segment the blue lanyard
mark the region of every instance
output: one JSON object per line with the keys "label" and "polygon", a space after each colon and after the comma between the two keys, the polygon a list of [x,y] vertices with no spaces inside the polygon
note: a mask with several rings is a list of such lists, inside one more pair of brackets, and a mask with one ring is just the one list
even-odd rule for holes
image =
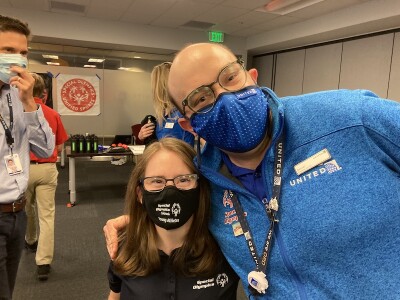
{"label": "blue lanyard", "polygon": [[236,195],[229,191],[234,208],[238,217],[238,220],[241,226],[250,252],[256,265],[256,271],[260,271],[265,274],[269,257],[275,225],[278,221],[276,215],[278,211],[281,188],[283,164],[283,145],[284,135],[282,131],[281,137],[277,141],[275,147],[274,170],[273,186],[272,197],[270,201],[263,200],[263,202],[265,209],[270,221],[270,225],[266,239],[261,257],[258,255],[253,237],[242,207]]}

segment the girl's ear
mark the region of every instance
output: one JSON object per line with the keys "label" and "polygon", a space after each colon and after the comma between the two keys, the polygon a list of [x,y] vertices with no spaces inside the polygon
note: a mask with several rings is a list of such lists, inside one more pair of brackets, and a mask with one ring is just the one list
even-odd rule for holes
{"label": "girl's ear", "polygon": [[140,187],[138,185],[136,188],[137,197],[138,201],[142,204],[142,191]]}

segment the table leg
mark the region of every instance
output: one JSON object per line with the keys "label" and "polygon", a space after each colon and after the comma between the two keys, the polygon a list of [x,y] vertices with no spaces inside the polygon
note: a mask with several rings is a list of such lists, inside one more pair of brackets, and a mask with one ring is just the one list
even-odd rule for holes
{"label": "table leg", "polygon": [[65,150],[65,146],[63,143],[62,148],[62,150],[60,156],[60,164],[61,168],[64,168],[65,166],[65,154],[66,148]]}
{"label": "table leg", "polygon": [[75,204],[76,200],[76,191],[75,172],[75,158],[71,157],[69,157],[69,184],[70,198],[70,202],[73,206]]}

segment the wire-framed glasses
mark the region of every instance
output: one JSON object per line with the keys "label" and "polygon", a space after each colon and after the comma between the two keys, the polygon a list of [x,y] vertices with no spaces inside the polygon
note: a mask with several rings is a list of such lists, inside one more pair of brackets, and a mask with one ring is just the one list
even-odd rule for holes
{"label": "wire-framed glasses", "polygon": [[197,186],[198,174],[187,174],[185,175],[180,175],[173,178],[168,179],[164,177],[160,176],[146,177],[141,180],[141,183],[144,189],[149,192],[158,192],[162,191],[165,187],[168,181],[172,181],[175,187],[181,190],[189,190],[194,188]]}
{"label": "wire-framed glasses", "polygon": [[217,80],[207,85],[203,85],[197,88],[190,93],[182,102],[184,115],[186,114],[185,108],[187,107],[195,113],[200,113],[205,114],[212,110],[216,101],[216,97],[214,92],[212,86],[217,83],[224,89],[232,92],[240,90],[244,86],[246,82],[247,77],[247,73],[245,69],[243,60],[239,58],[239,59],[227,65],[222,69],[218,75]]}

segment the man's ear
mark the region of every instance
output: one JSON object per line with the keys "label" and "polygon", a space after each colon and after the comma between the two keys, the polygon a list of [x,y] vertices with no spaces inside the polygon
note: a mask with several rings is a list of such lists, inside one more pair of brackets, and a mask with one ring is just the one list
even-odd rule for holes
{"label": "man's ear", "polygon": [[138,185],[136,188],[137,197],[138,201],[142,204],[142,191],[140,187]]}
{"label": "man's ear", "polygon": [[180,118],[179,117],[178,122],[182,129],[191,133],[194,135],[196,135],[196,134],[193,129],[193,128],[190,123],[190,121],[185,118]]}
{"label": "man's ear", "polygon": [[252,68],[253,69],[248,70],[248,72],[250,76],[253,80],[256,84],[257,83],[258,75],[258,71],[256,69]]}

